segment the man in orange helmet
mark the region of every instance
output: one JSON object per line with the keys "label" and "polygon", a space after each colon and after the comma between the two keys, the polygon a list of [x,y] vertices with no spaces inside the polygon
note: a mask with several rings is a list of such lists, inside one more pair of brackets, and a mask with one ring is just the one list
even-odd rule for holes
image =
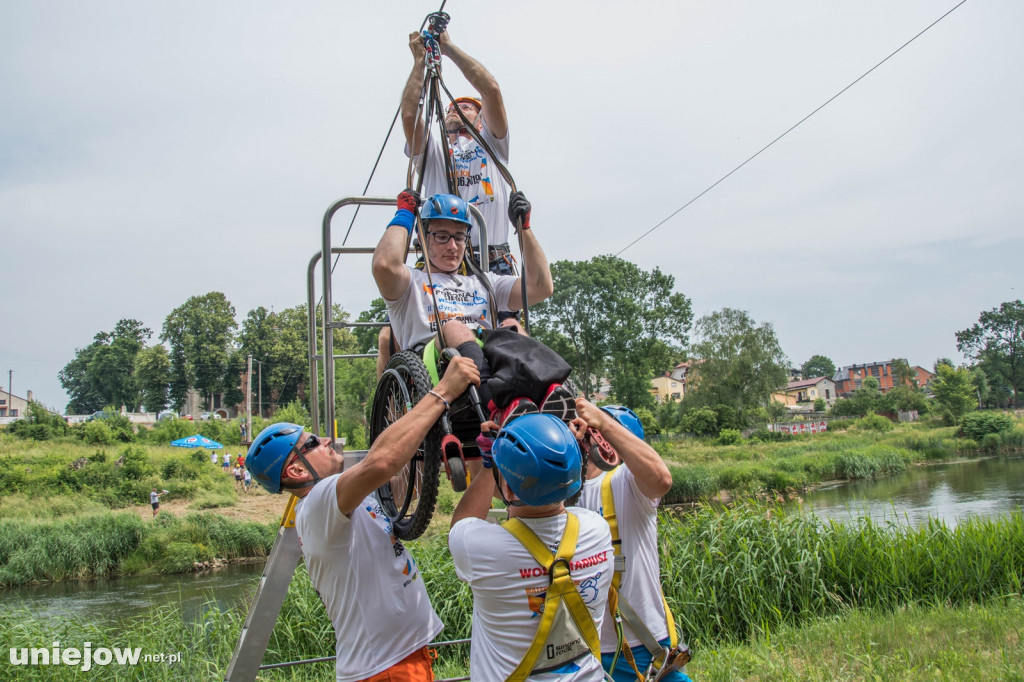
{"label": "man in orange helmet", "polygon": [[[508,256],[508,239],[510,224],[507,212],[509,201],[509,189],[497,168],[496,161],[504,165],[508,163],[508,122],[500,88],[495,78],[482,64],[459,48],[451,40],[446,30],[437,37],[441,53],[451,60],[470,84],[480,93],[479,97],[459,97],[448,109],[444,121],[447,131],[447,150],[443,147],[434,130],[428,131],[424,141],[423,121],[417,118],[418,103],[423,84],[425,65],[425,51],[422,34],[417,32],[410,34],[410,48],[414,57],[414,65],[403,93],[401,111],[408,152],[418,158],[426,148],[427,163],[423,171],[424,182],[422,196],[450,193],[445,176],[444,151],[450,154],[459,196],[482,212],[487,229],[490,269],[496,274],[515,274]],[[456,107],[463,113],[496,156],[494,160],[466,129]]]}

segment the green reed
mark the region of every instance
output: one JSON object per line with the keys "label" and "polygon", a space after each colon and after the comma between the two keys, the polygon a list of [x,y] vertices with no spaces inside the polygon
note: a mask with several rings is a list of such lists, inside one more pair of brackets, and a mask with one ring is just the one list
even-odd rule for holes
{"label": "green reed", "polygon": [[154,521],[143,521],[136,513],[103,513],[35,522],[22,519],[0,521],[0,586],[69,579],[85,579],[153,569],[168,573],[192,571],[193,562],[218,558],[230,559],[267,556],[276,533],[276,525],[237,521],[215,515],[191,514],[181,519],[168,515],[161,515]]}
{"label": "green reed", "polygon": [[670,604],[688,636],[702,642],[739,641],[806,618],[831,614],[852,607],[889,609],[908,604],[961,604],[1021,595],[1024,570],[1024,513],[1018,512],[1004,518],[967,521],[952,529],[937,520],[918,528],[876,523],[866,519],[854,524],[824,523],[811,515],[781,514],[755,506],[743,506],[722,512],[705,509],[684,517],[663,513],[661,530],[663,586]]}

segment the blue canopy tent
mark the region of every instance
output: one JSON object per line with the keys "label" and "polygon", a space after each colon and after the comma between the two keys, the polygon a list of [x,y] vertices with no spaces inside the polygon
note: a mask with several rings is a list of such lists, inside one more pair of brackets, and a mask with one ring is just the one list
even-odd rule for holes
{"label": "blue canopy tent", "polygon": [[170,445],[178,447],[191,448],[196,448],[198,447],[210,449],[220,449],[224,447],[219,443],[199,434],[198,434],[172,441]]}

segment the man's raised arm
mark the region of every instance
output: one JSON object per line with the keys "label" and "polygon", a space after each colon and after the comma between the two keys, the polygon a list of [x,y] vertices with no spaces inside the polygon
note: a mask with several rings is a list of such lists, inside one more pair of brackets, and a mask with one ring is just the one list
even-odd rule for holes
{"label": "man's raised arm", "polygon": [[[528,303],[532,306],[550,297],[553,292],[553,281],[548,261],[530,226],[531,205],[522,192],[515,192],[510,199],[508,213],[513,226],[521,227],[523,239],[523,258],[525,267]],[[522,308],[522,297],[521,284],[518,280],[509,294],[509,310],[518,310]]]}
{"label": "man's raised arm", "polygon": [[497,139],[503,139],[507,135],[508,129],[507,117],[500,88],[494,76],[479,62],[453,43],[446,30],[440,36],[438,41],[442,53],[450,58],[473,88],[480,94],[482,106],[481,114],[490,130]]}
{"label": "man's raised arm", "polygon": [[372,263],[372,273],[381,295],[385,300],[392,301],[398,300],[408,287],[410,275],[405,263],[409,242],[415,223],[415,216],[419,203],[419,196],[412,190],[407,189],[400,194],[397,200],[397,210],[395,216],[387,227],[373,254]]}
{"label": "man's raised arm", "polygon": [[403,128],[410,155],[414,156],[422,151],[423,139],[423,122],[417,117],[419,101],[424,81],[425,71],[425,50],[420,32],[412,32],[409,37],[409,46],[414,58],[414,63],[403,92],[401,104],[401,113]]}

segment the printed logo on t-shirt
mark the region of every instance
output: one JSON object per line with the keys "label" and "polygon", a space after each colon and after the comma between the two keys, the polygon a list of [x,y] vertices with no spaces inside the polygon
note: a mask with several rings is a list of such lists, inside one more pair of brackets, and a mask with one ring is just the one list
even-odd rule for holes
{"label": "printed logo on t-shirt", "polygon": [[489,172],[488,158],[485,151],[471,138],[460,137],[457,143],[458,148],[450,147],[451,157],[453,164],[453,171],[460,194],[468,203],[485,203],[494,201],[494,192]]}
{"label": "printed logo on t-shirt", "polygon": [[[598,598],[598,579],[602,576],[602,571],[591,577],[573,581],[584,603],[588,606]],[[527,599],[527,606],[531,613],[531,619],[544,613],[547,586],[540,587],[529,587],[524,589]]]}
{"label": "printed logo on t-shirt", "polygon": [[394,533],[392,523],[390,518],[383,510],[379,503],[375,501],[372,505],[369,505],[364,508],[371,518],[379,522],[384,528],[389,535],[392,543],[394,554],[397,558],[405,554],[404,546]]}
{"label": "printed logo on t-shirt", "polygon": [[[480,327],[487,327],[488,311],[488,300],[486,295],[482,295],[479,289],[467,291],[454,287],[450,288],[440,284],[431,285],[424,283],[421,294],[426,298],[424,306],[427,312],[428,322],[432,331],[436,331],[436,326],[438,318],[443,322],[454,320],[460,321],[472,329]],[[436,314],[433,306],[435,297],[437,305]],[[431,298],[431,288],[434,292],[434,298]]]}

